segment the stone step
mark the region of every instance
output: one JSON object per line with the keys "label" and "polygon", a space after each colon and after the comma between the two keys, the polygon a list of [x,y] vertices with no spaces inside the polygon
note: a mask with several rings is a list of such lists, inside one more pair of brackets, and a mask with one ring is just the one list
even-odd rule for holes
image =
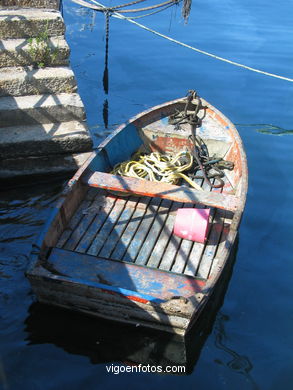
{"label": "stone step", "polygon": [[18,9],[0,9],[0,39],[13,39],[18,38],[45,37],[63,35],[65,31],[65,27],[63,19],[59,11],[54,10],[26,8],[20,8]]}
{"label": "stone step", "polygon": [[36,49],[27,39],[9,39],[0,41],[0,67],[7,67],[22,66],[33,65],[43,63],[45,58],[45,66],[51,66],[68,65],[70,52],[68,45],[63,36],[59,36],[50,38],[48,46],[51,54],[44,56],[41,51]]}
{"label": "stone step", "polygon": [[50,156],[26,157],[22,158],[4,159],[0,160],[0,180],[5,182],[9,181],[15,184],[15,180],[23,177],[38,176],[42,177],[45,175],[50,175],[65,174],[70,176],[88,159],[92,152],[85,152],[87,153],[65,154],[56,154],[53,158]]}
{"label": "stone step", "polygon": [[85,119],[84,106],[78,94],[64,94],[49,95],[35,95],[14,97],[10,96],[0,97],[0,127],[18,126],[19,124],[26,125],[65,122],[74,120],[81,121]]}
{"label": "stone step", "polygon": [[15,7],[27,7],[40,8],[57,9],[59,8],[60,0],[1,0],[0,8]]}
{"label": "stone step", "polygon": [[0,96],[6,96],[10,95],[15,96],[47,94],[72,93],[76,92],[76,81],[72,70],[68,67],[46,67],[42,69],[34,69],[31,67],[9,67],[5,68],[0,68]]}
{"label": "stone step", "polygon": [[12,127],[0,128],[0,154],[3,159],[10,158],[30,156],[45,156],[66,153],[86,152],[92,150],[92,141],[85,123],[74,121],[68,121],[70,122],[43,124],[44,125],[24,126],[14,126]]}

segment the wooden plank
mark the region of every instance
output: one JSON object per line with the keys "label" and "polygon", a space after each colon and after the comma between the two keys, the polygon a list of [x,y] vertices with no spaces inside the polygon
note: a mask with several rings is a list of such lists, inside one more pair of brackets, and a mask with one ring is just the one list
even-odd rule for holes
{"label": "wooden plank", "polygon": [[[195,276],[197,273],[198,268],[203,253],[206,245],[206,243],[193,242],[193,243],[186,266],[183,274]],[[215,214],[215,208],[211,209],[210,220],[210,230],[208,233],[209,236],[211,229],[213,223],[213,219]]]}
{"label": "wooden plank", "polygon": [[110,258],[110,256],[115,247],[128,224],[132,216],[135,211],[136,206],[140,198],[136,197],[129,197],[126,202],[125,208],[121,214],[114,227],[111,233],[108,237],[100,253],[100,256],[106,258]]}
{"label": "wooden plank", "polygon": [[[173,265],[171,269],[172,272],[181,273],[182,273],[185,267],[185,265],[189,257],[189,254],[191,250],[193,243],[193,241],[184,239],[181,242],[181,244],[178,249]],[[185,203],[183,208],[193,208],[189,206],[191,205]]]}
{"label": "wooden plank", "polygon": [[77,246],[75,250],[79,252],[84,253],[87,251],[95,237],[103,225],[107,218],[109,213],[114,206],[116,199],[115,197],[100,197],[99,201],[102,203],[103,207],[100,209],[95,217]]}
{"label": "wooden plank", "polygon": [[[170,266],[170,270],[173,272],[179,273],[183,273],[184,267],[185,269],[186,264],[189,260],[189,254],[193,245],[193,241],[182,239],[181,240],[177,239],[176,242],[177,246],[175,255]],[[197,184],[201,186],[204,190],[208,191],[209,189],[206,183],[201,179],[196,179]],[[192,207],[192,204],[188,203],[184,203],[182,207]],[[196,205],[197,208],[204,208],[204,206],[202,205]],[[170,256],[169,253],[168,256]]]}
{"label": "wooden plank", "polygon": [[76,228],[83,216],[83,211],[91,205],[94,198],[97,193],[97,191],[88,191],[87,196],[86,194],[85,200],[83,200],[70,220],[68,224],[59,239],[55,247],[62,248],[67,241],[70,237],[74,230]]}
{"label": "wooden plank", "polygon": [[[186,265],[184,270],[184,274],[189,275],[195,276],[200,262],[201,257],[205,247],[206,243],[193,242],[192,245]],[[211,189],[207,183],[205,182],[207,181],[202,180],[202,188],[206,191],[211,191]],[[215,209],[211,207],[210,216],[210,222],[209,220],[210,225],[212,225],[214,216],[215,214]],[[198,208],[204,208],[204,206],[198,206]],[[214,183],[214,180],[212,180],[212,183]],[[208,236],[210,232],[209,230],[208,234]]]}
{"label": "wooden plank", "polygon": [[127,198],[124,199],[118,198],[115,203],[114,207],[113,208],[109,214],[103,226],[98,233],[87,251],[88,254],[94,255],[98,255],[99,252],[102,248],[107,238],[111,232],[116,222],[123,210],[125,205],[126,201]]}
{"label": "wooden plank", "polygon": [[168,243],[173,230],[174,222],[176,216],[176,212],[178,208],[182,207],[183,203],[174,202],[173,203],[166,221],[160,234],[158,238],[155,246],[148,261],[147,266],[156,268],[159,266],[161,259],[165,254],[165,249]]}
{"label": "wooden plank", "polygon": [[102,172],[93,172],[85,182],[90,186],[117,191],[121,191],[144,196],[158,197],[180,202],[191,203],[198,203],[213,207],[235,211],[238,206],[238,199],[236,196],[218,193],[202,191],[182,186],[178,186],[167,183],[149,181],[130,177],[118,176]]}
{"label": "wooden plank", "polygon": [[194,242],[191,250],[189,256],[184,272],[184,274],[192,276],[195,276],[197,273],[198,266],[200,262],[201,257],[205,247],[205,244],[203,243]]}
{"label": "wooden plank", "polygon": [[214,259],[221,259],[222,261],[222,254],[225,248],[227,236],[228,236],[230,228],[230,224],[228,223],[226,223],[226,219],[225,218],[224,223],[222,233],[220,238],[216,253],[213,260],[208,277],[216,271],[216,268],[218,264],[218,261]]}
{"label": "wooden plank", "polygon": [[152,198],[148,206],[141,222],[137,230],[134,235],[130,244],[127,249],[125,254],[123,257],[123,261],[134,262],[139,251],[157,215],[157,210],[160,204],[161,200],[158,198]]}
{"label": "wooden plank", "polygon": [[196,276],[206,279],[208,277],[212,264],[219,242],[223,228],[224,219],[225,213],[223,210],[216,210],[215,220],[212,225],[208,240],[202,256]]}
{"label": "wooden plank", "polygon": [[69,238],[63,247],[64,249],[73,250],[74,250],[90,225],[93,221],[97,214],[100,210],[102,202],[104,197],[99,194],[97,194],[95,198],[91,204],[88,208],[84,208],[82,212],[82,217],[77,225],[72,232],[71,236]]}
{"label": "wooden plank", "polygon": [[137,229],[141,222],[151,198],[145,197],[141,199],[137,205],[136,209],[129,222],[126,228],[116,246],[116,247],[111,255],[111,258],[117,260],[121,260],[123,257]]}
{"label": "wooden plank", "polygon": [[[200,271],[200,266],[204,267],[204,257],[205,253],[207,253],[207,245],[211,243],[211,240],[213,240],[213,236],[212,233],[215,228],[214,224],[216,224],[217,223],[216,216],[218,212],[222,213],[222,210],[219,211],[215,209],[212,209],[212,213],[210,219],[211,219],[211,223],[210,230],[208,234],[208,239],[203,248],[201,254],[198,259],[197,268],[195,275],[198,275]],[[205,259],[207,260],[206,267],[208,267],[208,262],[210,261],[210,270],[212,266],[215,256],[215,251],[217,251],[218,245],[216,247],[208,249],[210,251],[210,255],[214,254],[209,259],[209,260]],[[216,192],[223,192],[224,188],[225,187],[223,187],[219,189],[215,188],[211,188],[210,190]],[[215,184],[215,179],[213,179],[211,183]],[[230,211],[225,211],[225,213],[233,213]],[[208,278],[208,275],[205,277]]]}
{"label": "wooden plank", "polygon": [[148,233],[135,261],[136,264],[144,265],[146,264],[151,253],[157,241],[161,231],[163,228],[169,212],[172,203],[170,200],[164,199],[160,205],[156,215],[152,226]]}
{"label": "wooden plank", "polygon": [[173,234],[171,234],[170,239],[167,246],[160,264],[159,268],[163,270],[171,270],[178,249],[181,243],[182,239],[177,236]]}

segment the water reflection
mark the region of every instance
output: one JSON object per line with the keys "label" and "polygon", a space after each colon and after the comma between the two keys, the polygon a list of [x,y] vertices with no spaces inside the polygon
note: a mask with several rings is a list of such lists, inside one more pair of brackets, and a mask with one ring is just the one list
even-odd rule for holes
{"label": "water reflection", "polygon": [[103,109],[103,115],[104,125],[105,129],[108,129],[109,108],[108,103],[108,99],[106,99],[104,100]]}
{"label": "water reflection", "polygon": [[105,12],[105,61],[103,77],[103,85],[105,94],[108,94],[109,88],[109,79],[108,64],[109,44],[109,22],[110,16],[109,12]]}
{"label": "water reflection", "polygon": [[[250,360],[247,356],[241,355],[235,351],[230,347],[227,346],[225,340],[226,339],[225,324],[229,318],[224,314],[219,312],[219,313],[215,322],[214,330],[215,336],[215,346],[219,349],[223,350],[231,359],[226,363],[227,367],[235,372],[245,376],[246,380],[251,384],[253,390],[258,390],[259,388],[254,380],[251,375],[251,373],[253,366]],[[220,360],[216,360],[216,363],[221,364],[225,364]]]}

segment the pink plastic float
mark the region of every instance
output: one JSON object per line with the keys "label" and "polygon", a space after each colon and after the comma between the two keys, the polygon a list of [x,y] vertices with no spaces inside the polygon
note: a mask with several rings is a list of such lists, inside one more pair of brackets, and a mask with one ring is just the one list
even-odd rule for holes
{"label": "pink plastic float", "polygon": [[174,234],[184,239],[195,241],[202,243],[204,243],[207,237],[209,222],[210,208],[203,209],[191,208],[182,208],[177,210],[174,227]]}

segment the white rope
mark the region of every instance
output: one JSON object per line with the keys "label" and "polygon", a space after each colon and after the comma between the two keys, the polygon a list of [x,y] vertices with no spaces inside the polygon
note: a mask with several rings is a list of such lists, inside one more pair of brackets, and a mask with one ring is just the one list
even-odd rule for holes
{"label": "white rope", "polygon": [[[293,82],[293,79],[264,71],[241,64],[237,62],[233,61],[227,59],[208,52],[199,49],[185,43],[179,41],[161,33],[150,28],[135,21],[130,18],[124,16],[117,12],[113,12],[112,15],[114,17],[125,20],[139,27],[152,33],[184,47],[188,48],[192,50],[210,57],[230,64],[239,67],[258,73],[268,76],[287,81]],[[92,2],[104,8],[106,8],[105,6],[99,3],[95,0],[89,0]]]}

